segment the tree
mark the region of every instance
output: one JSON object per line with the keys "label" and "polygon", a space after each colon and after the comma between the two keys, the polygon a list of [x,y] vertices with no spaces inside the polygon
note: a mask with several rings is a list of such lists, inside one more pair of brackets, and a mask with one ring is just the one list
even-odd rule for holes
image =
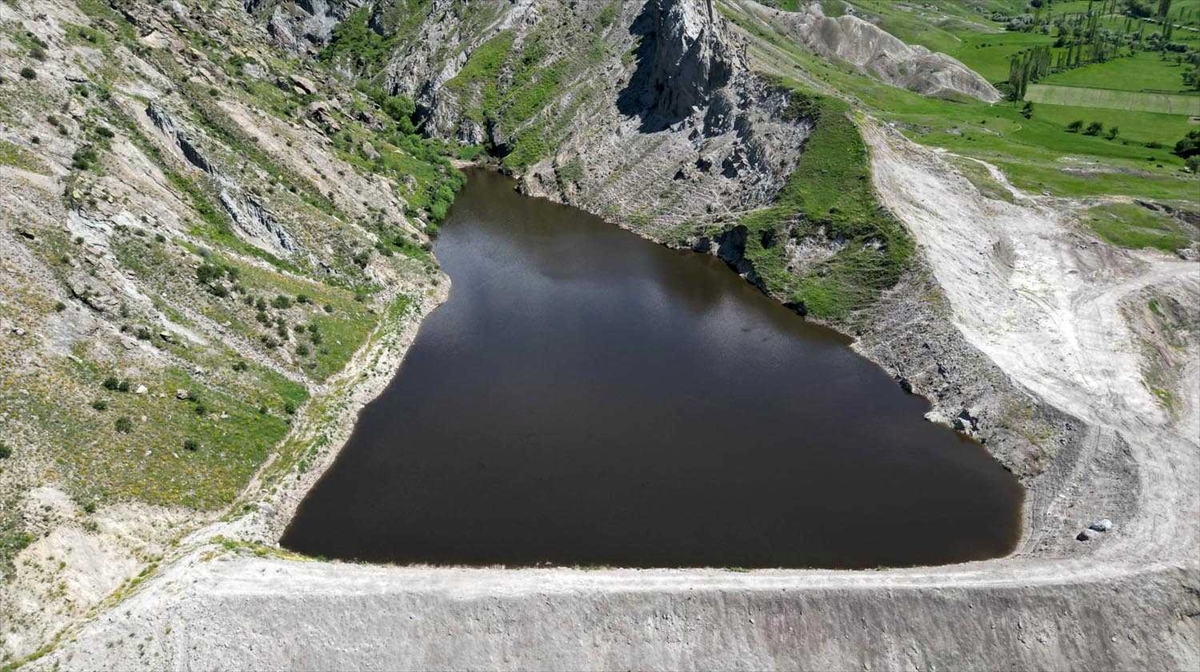
{"label": "tree", "polygon": [[1031,119],[1033,115],[1034,111],[1034,105],[1032,101],[1026,101],[1024,105],[1021,110],[1022,116],[1027,119]]}
{"label": "tree", "polygon": [[1186,161],[1186,168],[1194,174],[1200,174],[1200,155],[1198,155],[1189,157]]}
{"label": "tree", "polygon": [[1078,133],[1083,127],[1084,122],[1081,120],[1076,120],[1069,123],[1066,127],[1067,132],[1074,133]]}
{"label": "tree", "polygon": [[1084,134],[1090,136],[1098,136],[1103,130],[1103,123],[1096,121],[1092,121],[1087,127],[1084,131]]}
{"label": "tree", "polygon": [[1194,67],[1182,74],[1183,83],[1186,88],[1200,91],[1200,67]]}
{"label": "tree", "polygon": [[1119,128],[1115,126],[1109,129],[1105,137],[1110,141],[1115,139],[1119,134]]}
{"label": "tree", "polygon": [[1174,148],[1173,153],[1185,159],[1196,156],[1200,156],[1200,128],[1189,132],[1184,138],[1177,142]]}

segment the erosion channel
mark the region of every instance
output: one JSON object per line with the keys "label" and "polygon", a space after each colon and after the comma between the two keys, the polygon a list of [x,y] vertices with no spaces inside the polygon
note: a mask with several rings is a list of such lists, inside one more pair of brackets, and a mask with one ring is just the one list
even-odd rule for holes
{"label": "erosion channel", "polygon": [[806,321],[745,283],[715,257],[663,248],[576,209],[516,194],[511,179],[473,169],[438,238],[435,253],[453,282],[449,300],[429,316],[391,384],[362,414],[347,445],[301,506],[281,543],[295,551],[334,558],[402,563],[664,567],[863,567],[936,564],[1000,556],[1010,552],[1020,537],[1021,486],[977,444],[923,418],[928,402],[905,393],[883,371],[851,350],[845,337]]}

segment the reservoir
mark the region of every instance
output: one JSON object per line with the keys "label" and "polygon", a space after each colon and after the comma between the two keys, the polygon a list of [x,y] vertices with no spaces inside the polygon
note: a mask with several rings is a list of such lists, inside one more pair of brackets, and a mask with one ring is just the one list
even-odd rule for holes
{"label": "reservoir", "polygon": [[981,446],[923,418],[929,403],[904,391],[883,371],[851,350],[845,337],[810,323],[758,291],[714,257],[661,247],[578,210],[514,193],[511,179],[473,169],[436,242],[435,253],[452,282],[449,300],[429,315],[387,391],[363,410],[348,444],[302,504],[281,543],[297,552],[346,560],[463,565],[681,567],[803,567],[856,568],[937,564],[1001,556],[1011,552],[1021,533],[1022,487]]}

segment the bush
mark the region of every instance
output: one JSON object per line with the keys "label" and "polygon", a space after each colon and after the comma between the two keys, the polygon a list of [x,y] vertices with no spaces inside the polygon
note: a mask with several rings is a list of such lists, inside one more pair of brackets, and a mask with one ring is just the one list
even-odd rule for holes
{"label": "bush", "polygon": [[149,341],[152,337],[152,332],[148,328],[143,326],[138,329],[136,336],[138,340]]}
{"label": "bush", "polygon": [[232,367],[233,371],[238,372],[243,372],[247,370],[248,366],[245,361],[240,361],[234,363]]}
{"label": "bush", "polygon": [[1084,134],[1090,136],[1098,136],[1102,132],[1104,127],[1102,123],[1097,121],[1092,121],[1087,127],[1084,131]]}
{"label": "bush", "polygon": [[1200,130],[1191,130],[1184,138],[1177,142],[1173,150],[1173,153],[1185,159],[1193,156],[1200,155]]}
{"label": "bush", "polygon": [[27,80],[33,80],[37,78],[37,72],[32,68],[27,66],[20,69],[20,76]]}
{"label": "bush", "polygon": [[300,293],[296,297],[296,302],[299,304],[309,304],[312,300],[305,294]]}
{"label": "bush", "polygon": [[1119,134],[1119,128],[1114,126],[1110,128],[1106,134],[1106,139],[1110,140],[1114,140]]}
{"label": "bush", "polygon": [[225,273],[225,269],[219,266],[207,263],[202,263],[196,270],[196,277],[198,282],[202,284],[206,284],[220,279]]}
{"label": "bush", "polygon": [[4,443],[0,443],[0,459],[6,459],[12,456],[12,449]]}
{"label": "bush", "polygon": [[328,303],[324,305],[324,311],[328,314],[330,314],[334,312],[334,308],[330,303],[329,305]]}
{"label": "bush", "polygon": [[1081,120],[1076,120],[1069,123],[1066,127],[1067,132],[1073,133],[1077,133],[1083,128],[1084,122]]}
{"label": "bush", "polygon": [[308,346],[302,343],[296,347],[296,354],[301,357],[305,357],[309,355],[310,351]]}
{"label": "bush", "polygon": [[120,383],[116,377],[112,376],[108,376],[103,380],[102,386],[106,389],[114,391],[118,389]]}
{"label": "bush", "polygon": [[78,170],[87,170],[97,163],[99,159],[97,152],[91,145],[83,145],[76,150],[72,156],[72,167]]}
{"label": "bush", "polygon": [[107,400],[101,398],[93,401],[91,405],[94,410],[100,411],[104,411],[108,409],[108,404]]}
{"label": "bush", "polygon": [[61,301],[57,301],[55,305],[55,312],[63,312],[67,307],[65,303]]}
{"label": "bush", "polygon": [[185,450],[194,452],[199,450],[200,446],[199,442],[192,438],[188,438],[183,441],[183,447]]}
{"label": "bush", "polygon": [[1186,161],[1186,168],[1194,174],[1200,174],[1200,155],[1193,155],[1195,156],[1188,157]]}
{"label": "bush", "polygon": [[291,307],[291,299],[284,295],[279,295],[273,299],[271,305],[277,309],[287,309]]}
{"label": "bush", "polygon": [[131,388],[131,383],[127,380],[121,380],[118,385],[116,389],[121,392],[129,392]]}
{"label": "bush", "polygon": [[290,401],[285,403],[284,408],[285,413],[289,415],[294,415],[296,411],[296,407],[294,403]]}
{"label": "bush", "polygon": [[128,416],[123,416],[116,419],[114,425],[116,431],[123,433],[130,433],[134,427],[132,421]]}
{"label": "bush", "polygon": [[206,415],[209,411],[208,407],[202,402],[197,402],[194,408],[195,414],[202,417]]}

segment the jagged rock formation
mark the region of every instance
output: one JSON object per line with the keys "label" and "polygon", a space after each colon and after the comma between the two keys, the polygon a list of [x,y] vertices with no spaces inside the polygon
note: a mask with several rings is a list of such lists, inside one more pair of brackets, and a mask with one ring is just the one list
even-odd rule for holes
{"label": "jagged rock formation", "polygon": [[242,0],[247,12],[266,17],[266,27],[273,40],[282,47],[295,52],[315,52],[328,42],[334,28],[350,12],[362,5],[369,0],[300,0],[296,2],[281,2],[277,0]]}

